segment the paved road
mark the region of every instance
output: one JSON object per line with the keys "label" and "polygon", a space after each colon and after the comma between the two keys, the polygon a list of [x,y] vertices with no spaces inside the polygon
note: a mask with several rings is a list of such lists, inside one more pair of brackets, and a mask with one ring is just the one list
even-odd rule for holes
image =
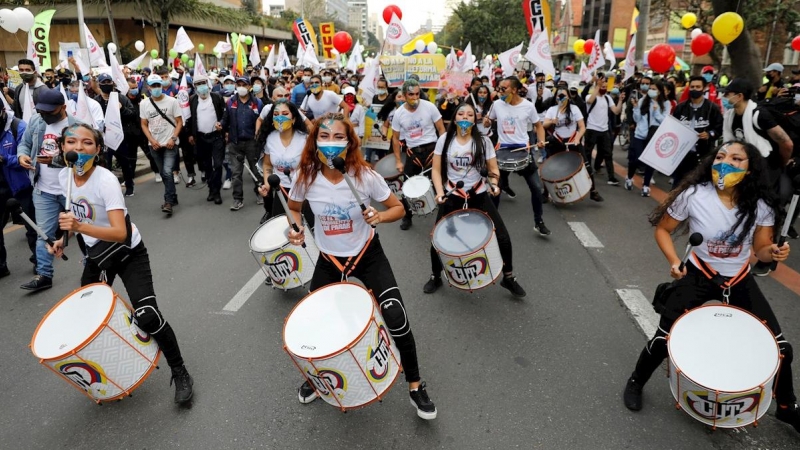
{"label": "paved road", "polygon": [[[302,379],[282,349],[282,322],[303,293],[276,291],[260,285],[236,312],[223,310],[259,271],[248,251],[248,240],[263,212],[248,191],[244,209],[236,212],[206,202],[206,191],[179,188],[181,204],[169,220],[159,210],[162,187],[145,176],[128,205],[150,251],[159,305],[177,333],[189,369],[195,378],[196,396],[190,409],[173,405],[168,370],[156,371],[129,399],[97,407],[39,364],[27,347],[38,321],[54,304],[78,286],[80,269],[75,248],[69,263],[58,262],[53,289],[29,296],[16,287],[31,278],[23,232],[6,230],[12,276],[0,280],[0,326],[6,339],[0,350],[7,376],[0,377],[0,426],[3,448],[224,448],[443,449],[597,449],[797,448],[800,434],[768,415],[757,428],[712,431],[675,409],[666,378],[655,376],[645,391],[645,410],[631,414],[622,404],[621,391],[643,345],[650,311],[643,307],[634,320],[630,307],[636,308],[637,290],[647,299],[668,273],[645,218],[656,202],[620,188],[600,186],[606,201],[599,205],[588,200],[568,208],[545,207],[545,220],[554,233],[546,240],[533,233],[529,197],[520,178],[512,177],[517,199],[504,198],[501,210],[514,242],[514,268],[529,296],[517,300],[497,285],[472,294],[445,287],[434,295],[424,295],[421,289],[429,274],[428,244],[433,218],[417,219],[410,230],[402,233],[397,224],[381,224],[379,231],[405,299],[418,345],[422,374],[439,409],[439,418],[429,423],[418,419],[409,404],[404,383],[396,385],[381,404],[343,414],[323,403],[298,405],[295,390]],[[800,342],[800,306],[798,294],[770,277],[758,279],[791,341]],[[795,251],[787,267],[800,272],[800,256]],[[595,247],[585,247],[586,229],[596,238]],[[797,369],[793,381],[800,386]],[[125,296],[120,282],[115,287]]]}

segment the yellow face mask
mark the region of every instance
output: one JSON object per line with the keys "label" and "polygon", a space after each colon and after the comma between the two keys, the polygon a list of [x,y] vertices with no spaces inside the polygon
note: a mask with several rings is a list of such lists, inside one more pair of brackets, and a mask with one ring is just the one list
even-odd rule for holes
{"label": "yellow face mask", "polygon": [[726,163],[717,163],[712,166],[712,180],[717,188],[717,189],[721,190],[735,186],[742,181],[746,173],[745,169],[738,168]]}

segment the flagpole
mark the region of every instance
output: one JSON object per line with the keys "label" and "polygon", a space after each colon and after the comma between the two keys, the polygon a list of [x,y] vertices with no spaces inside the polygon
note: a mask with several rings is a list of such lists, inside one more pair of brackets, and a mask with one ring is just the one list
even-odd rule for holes
{"label": "flagpole", "polygon": [[77,15],[79,30],[79,41],[81,49],[87,49],[86,37],[84,30],[84,14],[82,0],[76,0]]}

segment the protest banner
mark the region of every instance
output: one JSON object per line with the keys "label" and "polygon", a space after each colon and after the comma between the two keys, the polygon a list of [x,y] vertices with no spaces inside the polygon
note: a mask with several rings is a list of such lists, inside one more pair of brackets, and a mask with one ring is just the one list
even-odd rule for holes
{"label": "protest banner", "polygon": [[698,139],[696,132],[672,116],[668,115],[657,130],[640,157],[640,161],[667,175],[671,175],[686,155],[695,145]]}

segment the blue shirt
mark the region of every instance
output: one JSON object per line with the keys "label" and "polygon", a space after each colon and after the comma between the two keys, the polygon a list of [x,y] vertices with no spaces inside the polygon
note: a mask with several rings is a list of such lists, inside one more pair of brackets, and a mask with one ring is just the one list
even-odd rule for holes
{"label": "blue shirt", "polygon": [[644,100],[640,100],[637,106],[633,108],[633,117],[636,124],[634,137],[643,140],[647,138],[650,126],[660,126],[666,116],[670,114],[671,106],[668,100],[664,102],[664,109],[658,108],[655,110],[651,109],[655,103],[657,106],[657,101],[651,99],[649,106],[651,108],[648,115],[646,110],[643,114],[640,109]]}
{"label": "blue shirt", "polygon": [[307,89],[304,83],[300,83],[292,89],[291,96],[291,102],[298,106],[301,105],[306,95]]}

